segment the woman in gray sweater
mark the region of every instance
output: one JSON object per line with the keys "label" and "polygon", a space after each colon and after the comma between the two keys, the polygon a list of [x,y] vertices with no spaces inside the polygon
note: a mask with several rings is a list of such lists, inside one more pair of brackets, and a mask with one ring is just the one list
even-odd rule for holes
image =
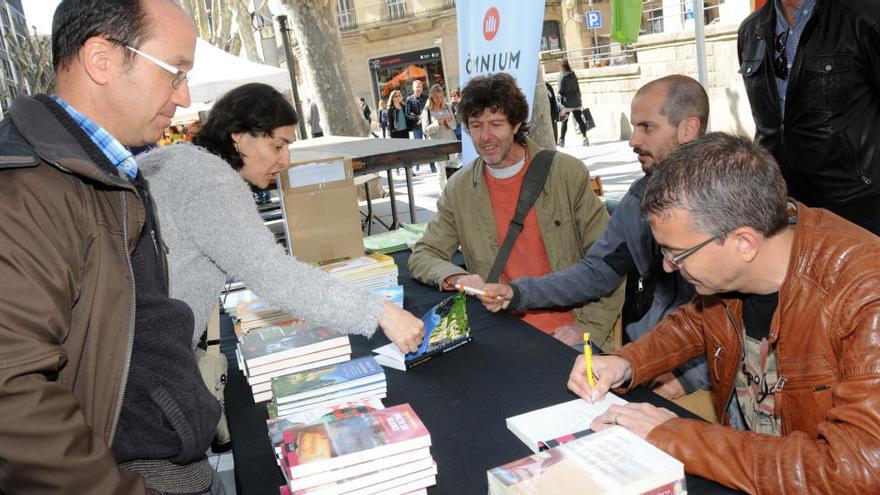
{"label": "woman in gray sweater", "polygon": [[187,303],[195,315],[193,347],[197,344],[206,327],[210,312],[228,276],[237,278],[270,304],[310,321],[344,333],[370,336],[378,325],[403,352],[416,351],[424,330],[421,320],[371,292],[353,287],[308,264],[287,256],[264,225],[254,203],[249,184],[265,189],[282,166],[290,163],[289,145],[294,139],[297,113],[278,91],[264,84],[252,83],[233,89],[216,102],[194,142],[195,146],[180,144],[158,149],[138,157],[138,164],[150,183],[168,255],[171,296]]}

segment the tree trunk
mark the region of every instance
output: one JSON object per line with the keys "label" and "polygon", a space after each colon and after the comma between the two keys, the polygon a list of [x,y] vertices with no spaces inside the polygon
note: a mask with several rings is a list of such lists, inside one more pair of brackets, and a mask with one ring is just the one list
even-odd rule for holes
{"label": "tree trunk", "polygon": [[[17,37],[11,30],[6,30],[5,37],[9,47],[9,62],[14,68],[19,80],[25,88],[29,88],[31,94],[45,93],[50,95],[54,90],[54,72],[52,64],[51,39],[46,36],[39,36],[35,33],[24,33],[24,38]],[[6,97],[13,96],[7,93]],[[9,79],[13,76],[8,74]]]}
{"label": "tree trunk", "polygon": [[290,19],[290,26],[296,38],[302,58],[299,66],[309,77],[315,89],[315,97],[325,135],[368,136],[368,129],[362,113],[355,103],[355,97],[352,91],[335,14],[335,0],[284,0]]}
{"label": "tree trunk", "polygon": [[233,3],[235,14],[239,36],[242,41],[248,59],[255,62],[264,63],[258,52],[255,39],[253,35],[253,26],[251,21],[251,17],[245,2],[237,1]]}
{"label": "tree trunk", "polygon": [[534,90],[533,108],[529,134],[530,138],[543,148],[552,150],[556,150],[556,145],[553,132],[551,126],[555,124],[550,117],[550,109],[548,96],[544,80],[544,74],[542,64],[538,63],[536,82]]}

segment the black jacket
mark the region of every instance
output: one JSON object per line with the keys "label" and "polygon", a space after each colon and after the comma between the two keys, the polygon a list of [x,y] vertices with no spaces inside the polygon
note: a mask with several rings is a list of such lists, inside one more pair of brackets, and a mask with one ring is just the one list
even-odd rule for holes
{"label": "black jacket", "polygon": [[561,72],[557,90],[561,102],[564,107],[568,109],[580,109],[582,106],[581,94],[577,77],[574,72]]}
{"label": "black jacket", "polygon": [[857,223],[859,218],[880,216],[880,25],[880,3],[873,0],[818,0],[814,11],[805,28],[796,51],[788,81],[784,117],[780,110],[773,67],[776,14],[773,1],[769,1],[740,25],[738,36],[740,68],[756,125],[756,140],[773,154],[780,165],[791,195],[808,205],[827,208]]}
{"label": "black jacket", "polygon": [[412,94],[407,97],[405,101],[405,109],[407,122],[410,130],[421,128],[421,115],[429,96],[424,92],[419,96]]}

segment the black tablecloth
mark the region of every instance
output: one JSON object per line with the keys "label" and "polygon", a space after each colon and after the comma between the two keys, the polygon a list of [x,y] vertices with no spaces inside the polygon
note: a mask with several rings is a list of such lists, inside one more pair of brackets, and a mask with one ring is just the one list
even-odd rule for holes
{"label": "black tablecloth", "polygon": [[[509,314],[490,314],[474,299],[469,299],[468,312],[474,338],[473,342],[407,372],[386,369],[388,396],[383,401],[386,406],[409,402],[431,433],[433,444],[431,450],[438,467],[437,485],[429,489],[430,494],[487,494],[487,470],[528,455],[532,452],[506,429],[505,418],[576,398],[564,385],[577,352]],[[254,404],[246,381],[236,365],[231,321],[224,317],[221,346],[229,358],[230,368],[226,393],[226,411],[232,437],[237,491],[239,495],[274,494],[284,480],[274,461],[265,428],[266,406]],[[394,255],[400,269],[400,280],[405,289],[405,307],[420,316],[446,295],[410,279],[406,264],[407,252]],[[648,402],[668,408],[686,418],[694,415],[645,389],[638,389],[623,397],[632,402]],[[687,481],[689,494],[713,494],[736,493],[712,482],[688,475]],[[380,331],[371,341],[359,336],[351,337],[354,357],[368,355],[370,350],[388,342]]]}

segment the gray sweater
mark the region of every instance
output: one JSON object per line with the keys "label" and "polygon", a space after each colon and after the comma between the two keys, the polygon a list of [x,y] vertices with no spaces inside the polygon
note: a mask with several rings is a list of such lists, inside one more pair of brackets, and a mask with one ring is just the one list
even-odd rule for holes
{"label": "gray sweater", "polygon": [[137,157],[138,165],[149,182],[158,213],[162,236],[167,246],[170,280],[170,295],[187,303],[194,313],[193,348],[205,329],[210,312],[229,275],[241,281],[271,305],[315,323],[346,333],[370,336],[375,330],[382,312],[384,299],[380,296],[338,280],[322,271],[285,254],[263,223],[254,203],[249,186],[225,161],[200,147],[180,144],[158,149]]}

